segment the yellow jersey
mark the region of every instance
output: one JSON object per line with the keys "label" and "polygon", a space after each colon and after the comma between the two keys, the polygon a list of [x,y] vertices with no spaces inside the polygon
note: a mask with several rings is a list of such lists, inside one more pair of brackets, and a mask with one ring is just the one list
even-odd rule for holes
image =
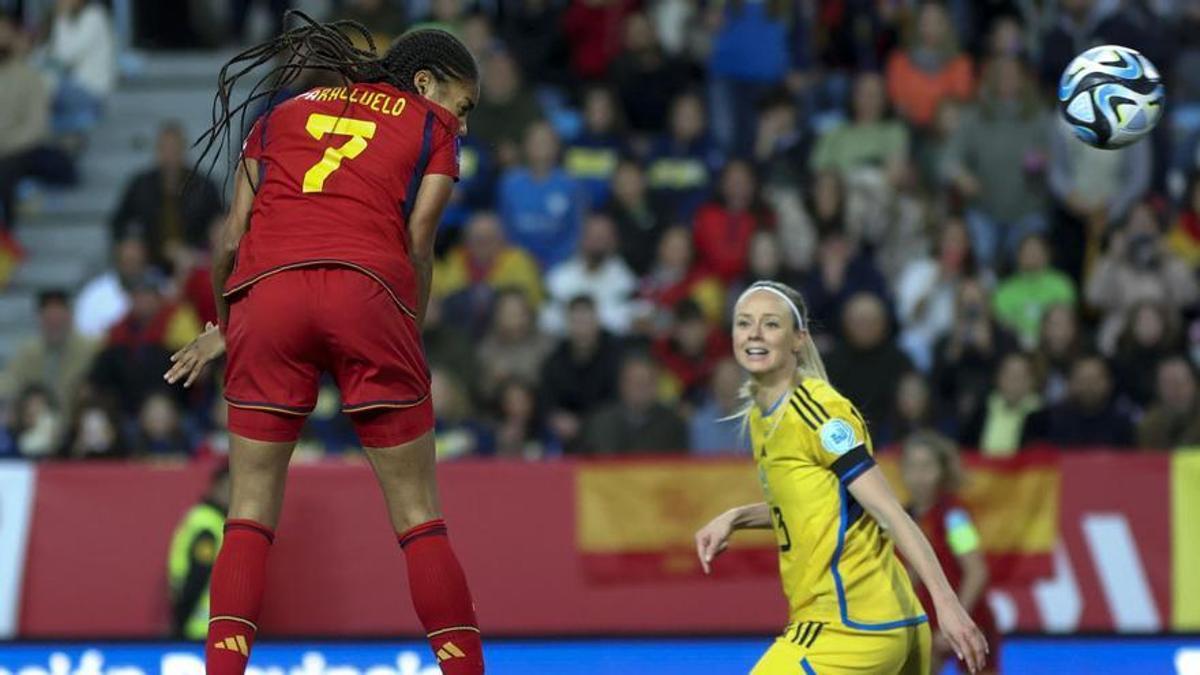
{"label": "yellow jersey", "polygon": [[748,424],[758,470],[779,547],[780,571],[791,622],[835,622],[857,630],[885,630],[923,623],[927,620],[904,567],[896,557],[890,537],[846,489],[853,480],[875,464],[872,444],[863,419],[854,406],[828,383],[818,378],[806,378],[800,386],[785,395],[766,412],[755,406],[749,413]]}

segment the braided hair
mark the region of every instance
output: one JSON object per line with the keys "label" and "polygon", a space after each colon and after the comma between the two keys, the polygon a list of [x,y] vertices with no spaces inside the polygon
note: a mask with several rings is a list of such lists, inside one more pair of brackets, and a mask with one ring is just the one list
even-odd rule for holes
{"label": "braided hair", "polygon": [[[234,118],[238,117],[238,129],[244,129],[246,113],[260,100],[276,101],[281,93],[308,71],[321,71],[337,75],[345,86],[355,83],[386,83],[402,91],[415,93],[414,75],[425,69],[439,82],[452,81],[477,82],[479,75],[478,63],[465,45],[450,33],[436,29],[419,29],[403,34],[380,56],[369,29],[356,21],[344,20],[320,23],[301,11],[291,10],[285,15],[285,23],[299,24],[274,38],[233,56],[221,69],[212,109],[212,125],[195,143],[204,148],[197,162],[197,169],[208,159],[207,174],[211,172],[223,150],[232,158],[232,129]],[[257,80],[244,100],[234,105],[231,100],[234,87],[255,70],[273,63],[268,71]],[[354,45],[349,35],[357,36],[368,46],[365,50]]]}

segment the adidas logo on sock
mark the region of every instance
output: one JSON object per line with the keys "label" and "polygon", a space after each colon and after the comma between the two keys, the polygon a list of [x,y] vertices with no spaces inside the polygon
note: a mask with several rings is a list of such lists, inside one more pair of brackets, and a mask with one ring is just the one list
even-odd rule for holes
{"label": "adidas logo on sock", "polygon": [[237,652],[244,656],[248,657],[249,651],[249,647],[244,635],[239,634],[234,637],[225,638],[223,641],[220,640],[214,643],[214,649],[227,650]]}
{"label": "adidas logo on sock", "polygon": [[452,642],[447,641],[436,653],[436,656],[439,663],[454,658],[461,658],[466,656],[466,654]]}

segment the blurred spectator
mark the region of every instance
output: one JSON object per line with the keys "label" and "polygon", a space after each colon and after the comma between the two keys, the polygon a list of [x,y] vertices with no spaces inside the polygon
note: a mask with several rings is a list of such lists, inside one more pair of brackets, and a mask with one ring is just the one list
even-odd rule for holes
{"label": "blurred spectator", "polygon": [[587,418],[581,436],[581,453],[589,455],[605,455],[641,452],[685,452],[687,445],[687,430],[684,420],[672,409],[657,400],[658,369],[655,361],[643,355],[633,354],[622,360],[619,370],[619,400],[598,409]]}
{"label": "blurred spectator", "polygon": [[89,338],[103,338],[108,330],[125,316],[130,306],[129,290],[137,280],[143,277],[148,269],[146,245],[140,240],[131,238],[117,241],[113,248],[113,267],[86,283],[76,298],[75,327],[80,334]]}
{"label": "blurred spectator", "polygon": [[1103,44],[1125,45],[1143,52],[1153,63],[1164,64],[1168,62],[1161,58],[1166,40],[1153,40],[1152,18],[1131,6],[1140,3],[1123,3],[1110,0],[1063,0],[1058,3],[1058,11],[1048,15],[1051,23],[1042,40],[1041,50],[1042,81],[1047,88],[1056,87],[1062,73],[1073,58],[1088,48]]}
{"label": "blurred spectator", "polygon": [[567,41],[570,57],[570,64],[573,75],[582,80],[598,80],[604,78],[621,47],[623,22],[626,16],[632,13],[638,4],[637,0],[572,0],[565,12],[561,29]]}
{"label": "blurred spectator", "polygon": [[[348,0],[343,2],[335,18],[357,22],[368,27],[377,47],[385,48],[407,28],[407,17],[404,17],[404,8],[389,0]],[[362,48],[366,47],[355,42],[356,46]],[[353,31],[349,38],[354,38]]]}
{"label": "blurred spectator", "polygon": [[[428,13],[423,19],[410,25],[410,29],[434,28],[449,32],[457,36],[461,35],[462,27],[465,17],[467,8],[465,0],[430,0],[424,3],[428,8]],[[416,15],[412,11],[412,3],[410,3],[410,14]]]}
{"label": "blurred spectator", "polygon": [[1153,403],[1139,422],[1137,433],[1138,446],[1145,449],[1166,450],[1200,445],[1200,399],[1197,395],[1196,373],[1193,366],[1184,357],[1171,357],[1160,362],[1156,370],[1156,395]]}
{"label": "blurred spectator", "polygon": [[855,77],[847,122],[832,129],[820,137],[812,154],[810,162],[813,170],[845,172],[864,167],[874,167],[886,170],[896,183],[902,176],[909,157],[909,133],[903,124],[888,115],[884,80],[878,73],[864,72]]}
{"label": "blurred spectator", "polygon": [[1046,307],[1042,314],[1037,347],[1033,355],[1037,369],[1043,381],[1043,400],[1048,405],[1058,404],[1066,397],[1071,368],[1077,355],[1087,353],[1093,349],[1089,339],[1083,332],[1075,304],[1058,303]]}
{"label": "blurred spectator", "polygon": [[965,100],[971,96],[973,87],[973,65],[970,57],[961,52],[946,8],[938,2],[924,1],[919,6],[914,27],[905,49],[893,51],[887,61],[886,74],[889,95],[900,116],[919,129],[927,127],[932,123],[937,106],[944,97]]}
{"label": "blurred spectator", "polygon": [[960,127],[948,147],[945,159],[946,178],[967,202],[967,221],[971,231],[973,247],[982,264],[991,268],[1004,262],[1026,235],[1047,229],[1046,213],[1045,174],[1049,141],[1053,128],[1023,63],[1015,58],[993,58],[985,67],[977,104],[964,111]]}
{"label": "blurred spectator", "polygon": [[[1200,271],[1200,171],[1191,177],[1181,209],[1166,237],[1166,248],[1172,254],[1189,265],[1193,271]],[[1200,3],[1196,3],[1197,12],[1200,13]]]}
{"label": "blurred spectator", "polygon": [[251,8],[260,1],[266,5],[267,13],[271,20],[270,35],[277,35],[283,31],[283,17],[293,0],[232,0],[231,25],[230,37],[237,43],[244,44],[251,41],[254,37],[247,35]]}
{"label": "blurred spectator", "polygon": [[[148,397],[163,386],[162,377],[170,365],[170,355],[200,333],[201,327],[191,309],[170,304],[162,295],[163,278],[155,272],[148,272],[132,282],[130,309],[126,316],[110,330],[105,347],[97,356],[89,378],[100,394],[120,403],[123,412],[128,415],[136,415]],[[182,395],[181,389],[175,392]]]}
{"label": "blurred spectator", "polygon": [[1027,436],[1030,440],[1040,440],[1065,448],[1129,448],[1134,442],[1134,429],[1129,414],[1116,403],[1113,379],[1108,364],[1098,355],[1084,355],[1076,359],[1071,369],[1068,393],[1064,401],[1039,413],[1030,418]]}
{"label": "blurred spectator", "polygon": [[532,93],[525,88],[518,66],[511,54],[502,50],[498,50],[482,58],[481,98],[471,115],[470,135],[495,152],[495,156],[501,167],[508,167],[520,162],[519,148],[529,126],[542,117],[542,112]]}
{"label": "blurred spectator", "polygon": [[512,287],[519,288],[536,307],[543,299],[541,275],[537,262],[528,252],[508,242],[502,225],[497,215],[490,211],[481,211],[474,214],[466,225],[462,243],[448,251],[437,264],[433,280],[433,294],[444,298],[463,292],[483,296],[485,304],[490,304],[493,295],[501,288]]}
{"label": "blurred spectator", "polygon": [[884,301],[878,296],[866,290],[848,297],[841,315],[841,327],[842,339],[830,353],[825,362],[829,378],[847,398],[855,402],[869,423],[886,420],[901,377],[914,368],[907,356],[896,347],[889,334],[888,316]]}
{"label": "blurred spectator", "polygon": [[958,219],[951,219],[944,224],[939,235],[935,255],[912,260],[903,268],[895,287],[897,312],[901,327],[899,344],[920,371],[927,372],[932,368],[934,344],[952,327],[956,297],[961,280],[975,277],[976,269],[974,256],[964,223]]}
{"label": "blurred spectator", "polygon": [[137,431],[133,443],[136,453],[145,456],[176,456],[189,454],[192,444],[185,431],[178,403],[170,392],[161,390],[149,393],[141,405],[138,415]]}
{"label": "blurred spectator", "polygon": [[[458,36],[473,55],[481,55],[489,53],[493,50],[502,48],[502,43],[496,35],[496,28],[490,16],[484,13],[476,11],[465,15],[460,24]],[[538,75],[530,73],[535,81],[543,81]],[[522,63],[521,68],[523,72],[531,73]]]}
{"label": "blurred spectator", "polygon": [[491,327],[477,346],[476,361],[479,365],[478,372],[472,375],[474,385],[485,400],[491,400],[502,381],[516,377],[528,381],[536,381],[544,362],[554,347],[553,339],[537,330],[536,315],[525,294],[515,289],[503,289],[497,295],[493,306]]}
{"label": "blurred spectator", "polygon": [[820,4],[821,11],[814,18],[813,34],[824,38],[817,41],[814,50],[821,64],[834,72],[841,70],[856,71],[880,70],[884,66],[885,55],[893,49],[897,41],[895,22],[898,3],[880,3],[873,0],[832,0]]}
{"label": "blurred spectator", "polygon": [[763,101],[758,123],[753,158],[759,169],[763,200],[775,215],[776,227],[785,245],[788,266],[798,269],[808,267],[815,246],[816,235],[805,215],[803,186],[809,184],[808,161],[813,145],[812,136],[801,122],[799,111],[792,97],[784,90],[778,90]]}
{"label": "blurred spectator", "polygon": [[464,225],[476,211],[495,209],[495,195],[498,177],[494,147],[487,144],[476,137],[472,121],[472,133],[465,137],[459,137],[459,154],[460,176],[455,184],[438,232],[435,252],[440,255],[458,240]]}
{"label": "blurred spectator", "polygon": [[23,343],[11,357],[0,381],[0,398],[9,398],[33,385],[46,389],[69,415],[81,385],[85,380],[97,351],[97,343],[73,331],[71,309],[66,292],[51,289],[38,295],[38,324],[39,334]]}
{"label": "blurred spectator", "polygon": [[[0,237],[12,230],[16,224],[17,200],[17,185],[25,177],[35,177],[54,183],[70,183],[75,180],[74,169],[63,153],[50,144],[50,95],[41,76],[28,62],[28,42],[13,18],[0,11],[0,89],[6,93],[0,101]],[[7,279],[0,279],[1,287]]]}
{"label": "blurred spectator", "polygon": [[725,307],[725,287],[718,279],[695,264],[691,233],[684,226],[675,226],[667,230],[659,241],[655,263],[643,279],[639,294],[640,299],[647,302],[651,320],[660,318],[680,301],[686,298],[694,299],[711,322],[717,322],[722,319]]}
{"label": "blurred spectator", "polygon": [[1025,443],[1029,418],[1042,408],[1042,401],[1038,393],[1039,388],[1032,362],[1028,356],[1019,352],[1013,352],[1003,358],[995,376],[995,386],[973,416],[965,420],[964,427],[960,430],[959,441],[965,445],[976,448],[985,456],[996,457],[1005,457],[1014,455]]}
{"label": "blurred spectator", "polygon": [[584,418],[595,407],[613,400],[616,395],[616,377],[620,361],[620,347],[615,338],[603,330],[599,321],[595,303],[590,296],[578,296],[568,304],[567,334],[544,364],[540,380],[543,386],[542,392],[548,408],[548,424],[565,449],[571,449],[578,439]]}
{"label": "blurred spectator", "polygon": [[929,383],[921,373],[914,370],[902,375],[897,385],[889,416],[872,425],[871,433],[876,445],[881,446],[899,442],[913,433],[925,430],[943,430],[937,415]]}
{"label": "blurred spectator", "polygon": [[185,132],[177,121],[168,121],[160,127],[156,147],[155,165],[131,178],[126,185],[119,205],[111,220],[112,239],[116,241],[132,237],[141,238],[146,244],[152,263],[168,270],[173,269],[186,249],[207,249],[209,229],[212,222],[224,209],[218,187],[206,176],[193,173],[187,165]]}
{"label": "blurred spectator", "polygon": [[789,14],[795,4],[782,0],[731,0],[709,6],[707,21],[713,32],[713,43],[707,66],[708,76],[709,100],[714,138],[726,153],[744,154],[749,151],[753,141],[755,107],[766,92],[784,79],[789,65],[788,38]]}
{"label": "blurred spectator", "polygon": [[567,68],[567,44],[561,29],[563,9],[560,4],[549,0],[517,0],[505,3],[499,29],[504,42],[513,55],[519,62],[521,70],[532,80],[543,83],[561,85],[568,81]]}
{"label": "blurred spectator", "polygon": [[422,335],[426,358],[431,368],[440,368],[451,373],[460,381],[468,382],[474,380],[478,373],[475,361],[475,349],[471,332],[467,327],[446,321],[442,299],[432,293],[427,304]]}
{"label": "blurred spectator", "polygon": [[[404,8],[389,0],[347,0],[341,3],[331,18],[337,20],[348,20],[362,24],[371,32],[371,37],[378,49],[384,49],[407,28],[407,21],[404,15]],[[342,30],[359,49],[367,49],[367,43],[357,30]]]}
{"label": "blurred spectator", "polygon": [[708,195],[713,175],[723,163],[723,157],[709,137],[703,104],[695,93],[683,93],[673,100],[670,107],[668,132],[652,143],[647,168],[650,187],[656,199],[660,199],[673,219],[687,221]]}
{"label": "blurred spectator", "polygon": [[1042,314],[1048,306],[1059,303],[1074,304],[1077,296],[1073,282],[1067,275],[1051,267],[1048,245],[1042,236],[1034,234],[1025,237],[1018,250],[1016,271],[1000,283],[993,296],[994,311],[997,321],[1012,331],[1025,349],[1032,349],[1037,343]]}
{"label": "blurred spectator", "polygon": [[1127,314],[1121,335],[1118,339],[1113,364],[1120,390],[1137,407],[1144,408],[1152,403],[1155,395],[1158,364],[1182,352],[1182,343],[1179,316],[1165,305],[1150,301],[1144,301],[1136,304]]}
{"label": "blurred spectator", "polygon": [[622,124],[614,93],[610,89],[600,86],[592,86],[585,90],[582,105],[583,128],[579,135],[570,142],[564,154],[563,164],[566,171],[580,183],[588,193],[589,203],[596,207],[606,205],[609,200],[612,180],[615,173],[620,155],[624,147]]}
{"label": "blurred spectator", "polygon": [[498,209],[509,238],[514,243],[531,252],[545,270],[565,260],[575,251],[586,206],[586,196],[579,184],[564,171],[560,164],[560,146],[558,136],[548,122],[536,122],[527,128],[524,144],[525,165],[507,170],[501,178],[498,193]]}
{"label": "blurred spectator", "polygon": [[654,342],[651,353],[654,359],[664,370],[665,387],[674,397],[693,402],[700,398],[717,363],[729,354],[732,347],[728,333],[709,323],[699,305],[692,300],[686,298],[676,305],[673,312],[674,323],[670,333],[662,336]]}
{"label": "blurred spectator", "polygon": [[494,452],[490,433],[473,415],[464,385],[448,373],[440,370],[432,370],[430,388],[435,414],[435,436],[438,460],[446,460],[471,456],[490,455]]}
{"label": "blurred spectator", "polygon": [[1166,250],[1155,211],[1149,203],[1141,203],[1133,209],[1124,227],[1112,236],[1107,253],[1098,261],[1086,287],[1086,298],[1089,304],[1103,312],[1097,343],[1105,354],[1112,354],[1126,315],[1138,302],[1147,301],[1162,303],[1171,311],[1178,312],[1200,300],[1200,288],[1194,275],[1187,265]]}
{"label": "blurred spectator", "polygon": [[843,308],[852,296],[863,292],[884,299],[888,294],[887,283],[869,254],[841,230],[832,230],[825,234],[820,241],[813,268],[806,274],[802,287],[814,325],[823,326],[846,325],[842,320]]}
{"label": "blurred spectator", "polygon": [[186,251],[177,257],[176,280],[182,301],[186,302],[196,313],[201,324],[218,323],[217,308],[213,285],[211,252],[216,250],[225,220],[225,213],[216,215],[209,225],[207,236],[207,248]]}
{"label": "blurred spectator", "polygon": [[217,470],[213,471],[203,497],[189,508],[175,528],[168,551],[167,568],[171,606],[171,638],[199,641],[206,640],[210,619],[208,591],[215,558],[221,545],[227,515],[231,501],[232,485],[228,464],[222,464]]}
{"label": "blurred spectator", "polygon": [[921,189],[930,194],[934,204],[940,206],[945,202],[950,202],[950,197],[958,195],[942,189],[948,166],[952,166],[949,160],[950,153],[959,136],[965,104],[954,99],[943,99],[939,104],[932,124],[923,138],[923,142],[916,145],[913,152]]}
{"label": "blurred spectator", "polygon": [[611,218],[601,212],[595,212],[586,217],[578,251],[569,259],[551,268],[546,276],[548,300],[542,309],[541,325],[548,333],[560,335],[565,331],[567,306],[571,299],[580,295],[589,295],[594,299],[602,326],[606,330],[616,334],[624,334],[629,330],[633,315],[632,300],[637,287],[636,277],[618,254],[615,226]]}
{"label": "blurred spectator", "polygon": [[62,433],[62,419],[61,412],[49,390],[35,383],[28,386],[20,392],[12,411],[13,419],[9,429],[11,452],[18,457],[28,459],[41,459],[51,457],[59,445]]}
{"label": "blurred spectator", "polygon": [[738,419],[732,419],[741,407],[740,390],[744,376],[740,368],[733,359],[727,356],[715,365],[708,386],[708,391],[702,402],[693,413],[688,423],[689,449],[693,455],[709,455],[731,453],[746,453],[749,449],[748,438]]}
{"label": "blurred spectator", "polygon": [[1065,122],[1060,119],[1055,123],[1055,132],[1050,134],[1050,165],[1048,183],[1054,202],[1054,221],[1050,240],[1054,242],[1056,266],[1080,283],[1087,275],[1090,259],[1099,248],[1101,240],[1111,226],[1124,218],[1149,189],[1152,175],[1152,146],[1148,143],[1137,143],[1115,150],[1097,149],[1079,141]]}
{"label": "blurred spectator", "polygon": [[724,316],[731,316],[738,297],[750,286],[756,282],[765,280],[776,281],[794,287],[799,285],[799,278],[790,270],[786,268],[782,257],[784,253],[779,236],[770,230],[759,230],[752,236],[749,247],[745,274],[728,286]]}
{"label": "blurred spectator", "polygon": [[107,98],[115,88],[117,81],[117,45],[108,12],[103,3],[86,0],[56,0],[54,19],[45,56],[47,68],[55,82],[53,124],[55,132],[61,134],[75,134],[87,132],[98,123]]}
{"label": "blurred spectator", "polygon": [[991,306],[987,299],[987,291],[977,279],[966,279],[961,282],[958,289],[953,326],[934,349],[935,359],[933,374],[934,389],[938,398],[947,404],[947,412],[959,420],[968,420],[980,413],[988,392],[992,388],[993,375],[1005,355],[1017,348],[1015,339],[996,324],[991,314]]}
{"label": "blurred spectator", "polygon": [[690,78],[684,63],[664,53],[653,26],[646,14],[636,13],[626,18],[624,30],[624,49],[612,64],[610,78],[616,87],[619,99],[633,131],[644,133],[655,133],[663,131],[672,102],[687,86]]}
{"label": "blurred spectator", "polygon": [[614,173],[612,185],[613,194],[606,211],[617,227],[617,235],[621,256],[636,276],[643,276],[650,270],[663,231],[668,224],[666,216],[649,198],[645,172],[636,161],[626,159],[619,162]]}
{"label": "blurred spectator", "polygon": [[[405,31],[407,22],[403,7],[390,0],[347,0],[342,2],[334,17],[335,19],[355,21],[368,28],[378,48],[384,48]],[[366,49],[365,41],[362,41],[355,31],[346,31],[347,36],[361,49]]]}
{"label": "blurred spectator", "polygon": [[701,207],[695,216],[694,233],[698,264],[727,284],[745,273],[751,239],[756,231],[774,227],[774,216],[762,201],[753,167],[747,161],[735,159],[727,163],[721,172],[715,199]]}
{"label": "blurred spectator", "polygon": [[[816,255],[817,242],[828,232],[847,230],[846,197],[843,182],[839,172],[830,170],[816,172],[810,175],[800,206],[799,221],[794,223],[783,222],[779,233],[788,244],[786,253],[790,266],[800,270],[809,270]],[[801,250],[790,250],[797,244]]]}
{"label": "blurred spectator", "polygon": [[497,419],[495,426],[495,453],[497,457],[533,460],[542,458],[556,449],[556,443],[546,426],[539,405],[537,392],[529,382],[518,378],[510,378],[500,383],[496,396]]}
{"label": "blurred spectator", "polygon": [[60,455],[69,459],[110,459],[128,457],[130,450],[130,445],[125,439],[119,414],[113,407],[94,400],[87,400],[77,406],[67,427]]}

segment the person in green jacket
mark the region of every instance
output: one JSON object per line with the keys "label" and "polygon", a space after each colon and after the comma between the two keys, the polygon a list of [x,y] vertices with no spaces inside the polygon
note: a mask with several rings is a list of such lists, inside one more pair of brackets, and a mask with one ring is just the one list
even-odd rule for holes
{"label": "person in green jacket", "polygon": [[213,564],[221,544],[224,525],[230,501],[230,483],[228,465],[215,471],[205,496],[189,510],[175,530],[169,550],[168,575],[172,614],[172,636],[179,639],[203,641],[207,634],[209,615],[209,581]]}
{"label": "person in green jacket", "polygon": [[1034,234],[1024,238],[1017,253],[1017,270],[999,285],[993,297],[993,306],[997,320],[1016,334],[1024,348],[1032,349],[1038,341],[1041,319],[1046,309],[1055,304],[1075,305],[1077,295],[1076,289],[1070,277],[1061,271],[1051,267],[1049,249],[1046,241],[1042,236]]}

